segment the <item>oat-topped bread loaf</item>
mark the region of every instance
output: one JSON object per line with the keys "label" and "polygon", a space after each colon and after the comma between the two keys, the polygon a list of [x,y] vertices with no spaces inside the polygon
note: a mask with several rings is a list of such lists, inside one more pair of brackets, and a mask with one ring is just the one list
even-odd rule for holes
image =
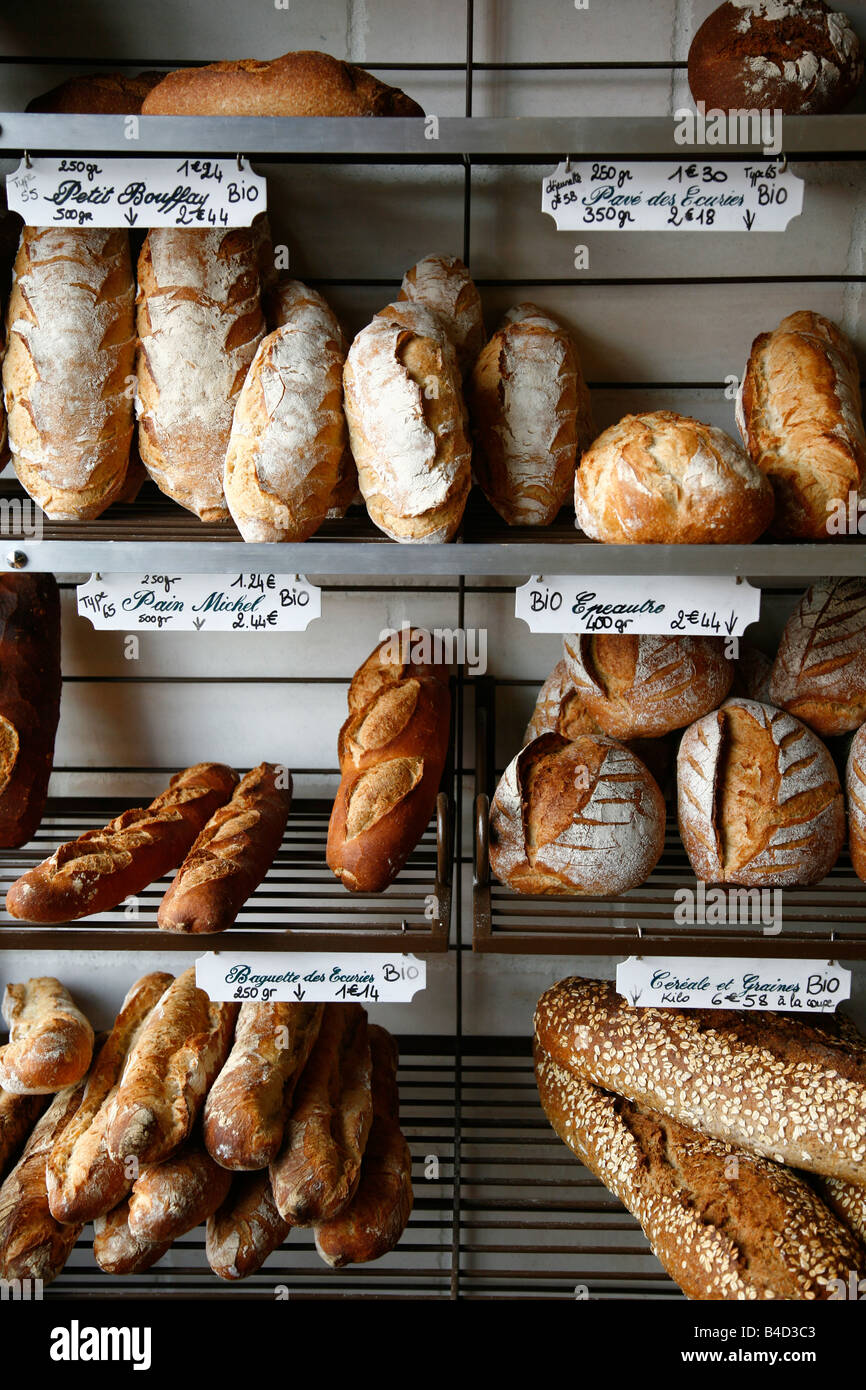
{"label": "oat-topped bread loaf", "polygon": [[757,540],[768,527],[773,517],[773,490],[739,445],[721,429],[667,410],[627,416],[601,434],[580,460],[575,479],[576,524],[592,539],[614,544],[649,543],[674,544],[746,544]]}
{"label": "oat-topped bread loaf", "polygon": [[8,849],[23,845],[34,836],[44,813],[53,760],[55,737],[59,719],[62,681],[60,663],[61,635],[60,597],[57,582],[51,573],[9,573],[0,576],[0,846]]}
{"label": "oat-topped bread loaf", "polygon": [[2,370],[10,447],[16,472],[25,489],[52,519],[87,520],[97,517],[122,495],[126,484],[134,422],[135,289],[128,233],[123,229],[23,228],[7,311],[7,344]]}
{"label": "oat-topped bread loaf", "polygon": [[831,1213],[806,1180],[778,1164],[691,1129],[673,1119],[596,1086],[553,1061],[536,1044],[535,1071],[541,1102],[554,1131],[639,1221],[663,1267],[691,1300],[827,1300],[866,1264],[866,1253],[845,1225]]}
{"label": "oat-topped bread loaf", "polygon": [[858,1238],[862,1245],[866,1248],[866,1186],[837,1178],[812,1175],[812,1182],[821,1199],[848,1229]]}
{"label": "oat-topped bread loaf", "polygon": [[846,768],[846,788],[850,850],[852,865],[859,878],[866,881],[866,722],[860,728],[852,741]]}
{"label": "oat-topped bread loaf", "polygon": [[484,328],[481,298],[465,264],[456,256],[431,254],[421,259],[404,275],[398,300],[420,303],[439,317],[455,349],[459,368],[463,376],[467,375],[484,344]]}
{"label": "oat-topped bread loaf", "polygon": [[800,311],[787,316],[773,332],[761,334],[753,342],[737,401],[737,424],[753,463],[770,479],[775,495],[774,533],[783,539],[825,539],[833,534],[833,518],[866,481],[866,448],[857,358],[849,341],[831,320],[811,311]]}
{"label": "oat-topped bread loaf", "polygon": [[265,328],[260,299],[261,231],[245,228],[222,231],[158,228],[150,230],[139,257],[137,314],[140,343],[137,361],[139,444],[143,465],[162,491],[207,522],[223,520],[229,514],[223,492],[223,473],[235,404]]}
{"label": "oat-topped bread loaf", "polygon": [[655,737],[684,726],[718,706],[730,690],[733,677],[733,662],[727,659],[722,638],[636,634],[584,634],[564,637],[563,648],[567,673],[587,711],[607,733],[617,738]]}
{"label": "oat-topped bread loaf", "polygon": [[509,525],[547,525],[571,497],[576,461],[594,437],[590,399],[572,338],[563,325],[533,304],[525,303],[512,308],[476,359],[467,391],[475,450],[473,461],[476,478],[492,505]]}
{"label": "oat-topped bread loaf", "polygon": [[61,982],[52,977],[35,977],[22,984],[9,983],[6,987],[2,1007],[3,1016],[9,1027],[9,1042],[0,1049],[0,1088],[16,1094],[51,1094],[80,1081],[90,1066],[94,1045],[94,1032],[89,1022]]}
{"label": "oat-topped bread loaf", "polygon": [[819,882],[834,866],[846,838],[844,804],[838,773],[827,749],[812,731],[786,711],[737,697],[693,724],[682,737],[678,755],[678,807],[681,836],[695,874],[705,882],[738,884],[746,887],[807,885]]}
{"label": "oat-topped bread loaf", "polygon": [[660,858],[664,844],[665,808],[662,794],[645,765],[626,747],[603,735],[581,735],[571,742],[555,734],[545,734],[528,744],[507,767],[490,807],[490,867],[495,876],[515,891],[525,893],[614,895],[644,883]]}
{"label": "oat-topped bread loaf", "polygon": [[772,702],[797,716],[824,736],[854,731],[866,718],[866,581],[852,578],[817,581],[804,595],[785,626],[771,675],[770,690]]}
{"label": "oat-topped bread loaf", "polygon": [[29,102],[26,108],[27,112],[74,114],[139,114],[146,95],[168,74],[161,71],[144,71],[138,74],[128,74],[119,72],[101,73],[72,77]]}
{"label": "oat-topped bread loaf", "polygon": [[404,117],[425,115],[421,107],[399,89],[384,84],[366,70],[315,50],[291,52],[270,61],[251,59],[220,62],[197,68],[182,68],[168,74],[148,95],[142,105],[143,114],[258,116]]}
{"label": "oat-topped bread loaf", "polygon": [[357,465],[360,488],[372,520],[386,534],[398,541],[440,542],[450,540],[459,528],[470,487],[470,449],[465,426],[465,410],[456,355],[439,319],[422,305],[407,301],[386,307],[354,340],[347,357],[344,374],[345,406],[351,449]]}
{"label": "oat-topped bread loaf", "polygon": [[688,56],[689,85],[695,101],[704,101],[706,108],[780,110],[786,114],[820,114],[841,111],[853,97],[862,77],[863,65],[858,38],[848,18],[819,0],[728,0],[711,13],[695,34]]}
{"label": "oat-topped bread loaf", "polygon": [[866,1182],[866,1041],[836,1016],[813,1019],[775,1013],[746,1014],[723,1010],[631,1008],[609,982],[572,977],[559,982],[541,996],[535,1014],[536,1042],[553,1062],[582,1078],[713,1137],[786,1164],[862,1183]]}

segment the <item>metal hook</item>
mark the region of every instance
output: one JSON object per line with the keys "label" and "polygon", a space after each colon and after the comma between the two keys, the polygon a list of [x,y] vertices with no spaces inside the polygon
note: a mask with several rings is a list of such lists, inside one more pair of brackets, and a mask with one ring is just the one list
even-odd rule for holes
{"label": "metal hook", "polygon": [[29,154],[26,149],[24,152],[24,163],[26,168],[32,168],[32,163]]}
{"label": "metal hook", "polygon": [[565,161],[565,172],[570,174],[571,170],[571,164],[570,155],[567,155]]}
{"label": "metal hook", "polygon": [[787,171],[788,165],[788,156],[784,152],[777,156],[776,164],[779,172],[783,174]]}
{"label": "metal hook", "polygon": [[237,168],[239,172],[243,172],[243,158],[241,154],[236,155]]}

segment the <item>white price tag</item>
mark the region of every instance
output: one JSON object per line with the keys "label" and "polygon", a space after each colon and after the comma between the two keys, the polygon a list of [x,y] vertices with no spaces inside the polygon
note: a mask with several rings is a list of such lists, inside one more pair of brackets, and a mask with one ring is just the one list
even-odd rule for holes
{"label": "white price tag", "polygon": [[303,952],[252,953],[246,956],[213,951],[196,960],[196,982],[213,1001],[340,1002],[384,1003],[411,1002],[416,992],[426,988],[426,962],[410,954]]}
{"label": "white price tag", "polygon": [[249,226],[255,216],[267,208],[266,178],[253,172],[244,159],[162,158],[123,158],[38,156],[22,164],[6,178],[8,207],[22,216],[27,225],[41,227],[56,225],[99,227],[186,227],[202,229]]}
{"label": "white price tag", "polygon": [[761,590],[731,576],[659,576],[645,577],[535,576],[515,591],[515,614],[535,633],[584,633],[597,632],[734,637],[742,635],[747,627],[759,619]]}
{"label": "white price tag", "polygon": [[725,231],[781,231],[803,210],[804,184],[789,168],[783,171],[774,159],[760,157],[740,162],[696,160],[638,161],[584,161],[560,165],[542,180],[542,211],[554,217],[558,230]]}
{"label": "white price tag", "polygon": [[95,574],[77,588],[78,612],[97,629],[176,631],[302,631],[321,614],[321,590],[299,575],[273,574],[205,574],[159,575]]}
{"label": "white price tag", "polygon": [[828,960],[770,959],[764,961],[732,958],[670,957],[631,957],[617,965],[616,989],[633,1007],[693,1008],[800,1012],[804,1015],[834,1012],[839,1003],[850,998],[852,972]]}

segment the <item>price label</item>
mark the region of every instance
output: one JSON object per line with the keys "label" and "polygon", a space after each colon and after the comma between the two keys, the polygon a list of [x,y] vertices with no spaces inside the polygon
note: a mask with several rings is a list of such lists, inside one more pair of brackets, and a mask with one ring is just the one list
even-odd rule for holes
{"label": "price label", "polygon": [[186,227],[203,229],[248,226],[267,205],[266,179],[252,171],[244,159],[158,158],[129,159],[123,158],[38,156],[22,164],[6,178],[8,207],[22,216],[27,225],[41,227],[60,225],[95,227]]}
{"label": "price label", "polygon": [[273,574],[253,574],[117,575],[95,574],[77,588],[78,612],[97,629],[176,631],[302,631],[321,614],[321,590],[299,575]]}
{"label": "price label", "polygon": [[746,581],[727,576],[682,577],[674,576],[631,577],[535,576],[515,591],[515,614],[535,633],[622,633],[738,637],[760,616],[761,592]]}
{"label": "price label", "polygon": [[671,160],[662,162],[586,161],[559,165],[554,172],[543,177],[541,210],[554,218],[558,230],[719,231],[784,231],[790,219],[803,212],[804,182],[788,169],[782,170],[776,160],[759,157],[747,161],[721,162]]}
{"label": "price label", "polygon": [[616,990],[634,1007],[693,1008],[800,1012],[804,1015],[834,1012],[839,1003],[850,998],[852,972],[831,961],[774,959],[763,961],[731,958],[657,957],[631,957],[617,965]]}
{"label": "price label", "polygon": [[410,954],[336,953],[257,953],[244,956],[212,951],[196,961],[196,983],[215,1001],[290,1002],[338,1002],[385,1003],[410,1002],[416,993],[426,988],[426,962]]}

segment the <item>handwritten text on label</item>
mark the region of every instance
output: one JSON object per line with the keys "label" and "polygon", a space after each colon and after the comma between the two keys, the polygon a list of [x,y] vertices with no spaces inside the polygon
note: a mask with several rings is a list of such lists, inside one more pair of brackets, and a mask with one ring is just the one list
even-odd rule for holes
{"label": "handwritten text on label", "polygon": [[787,1011],[800,1012],[804,1015],[834,1012],[839,1002],[851,997],[851,971],[827,960],[707,958],[630,957],[617,965],[616,990],[634,1007],[708,1008],[717,1009]]}
{"label": "handwritten text on label", "polygon": [[78,610],[98,630],[105,629],[165,631],[302,631],[321,614],[321,590],[299,575],[275,574],[245,574],[125,575],[95,574],[77,588]]}
{"label": "handwritten text on label", "polygon": [[196,961],[196,983],[215,1001],[300,1002],[338,1002],[357,1001],[369,1003],[410,1002],[416,992],[426,988],[426,962],[412,955],[396,954],[306,952],[288,953],[257,953],[244,956],[212,951]]}
{"label": "handwritten text on label", "polygon": [[688,577],[664,576],[645,578],[568,576],[535,576],[515,591],[515,615],[527,623],[531,631],[541,633],[588,633],[592,632],[694,635],[727,637],[740,636],[759,616],[761,591],[733,577],[721,576]]}

